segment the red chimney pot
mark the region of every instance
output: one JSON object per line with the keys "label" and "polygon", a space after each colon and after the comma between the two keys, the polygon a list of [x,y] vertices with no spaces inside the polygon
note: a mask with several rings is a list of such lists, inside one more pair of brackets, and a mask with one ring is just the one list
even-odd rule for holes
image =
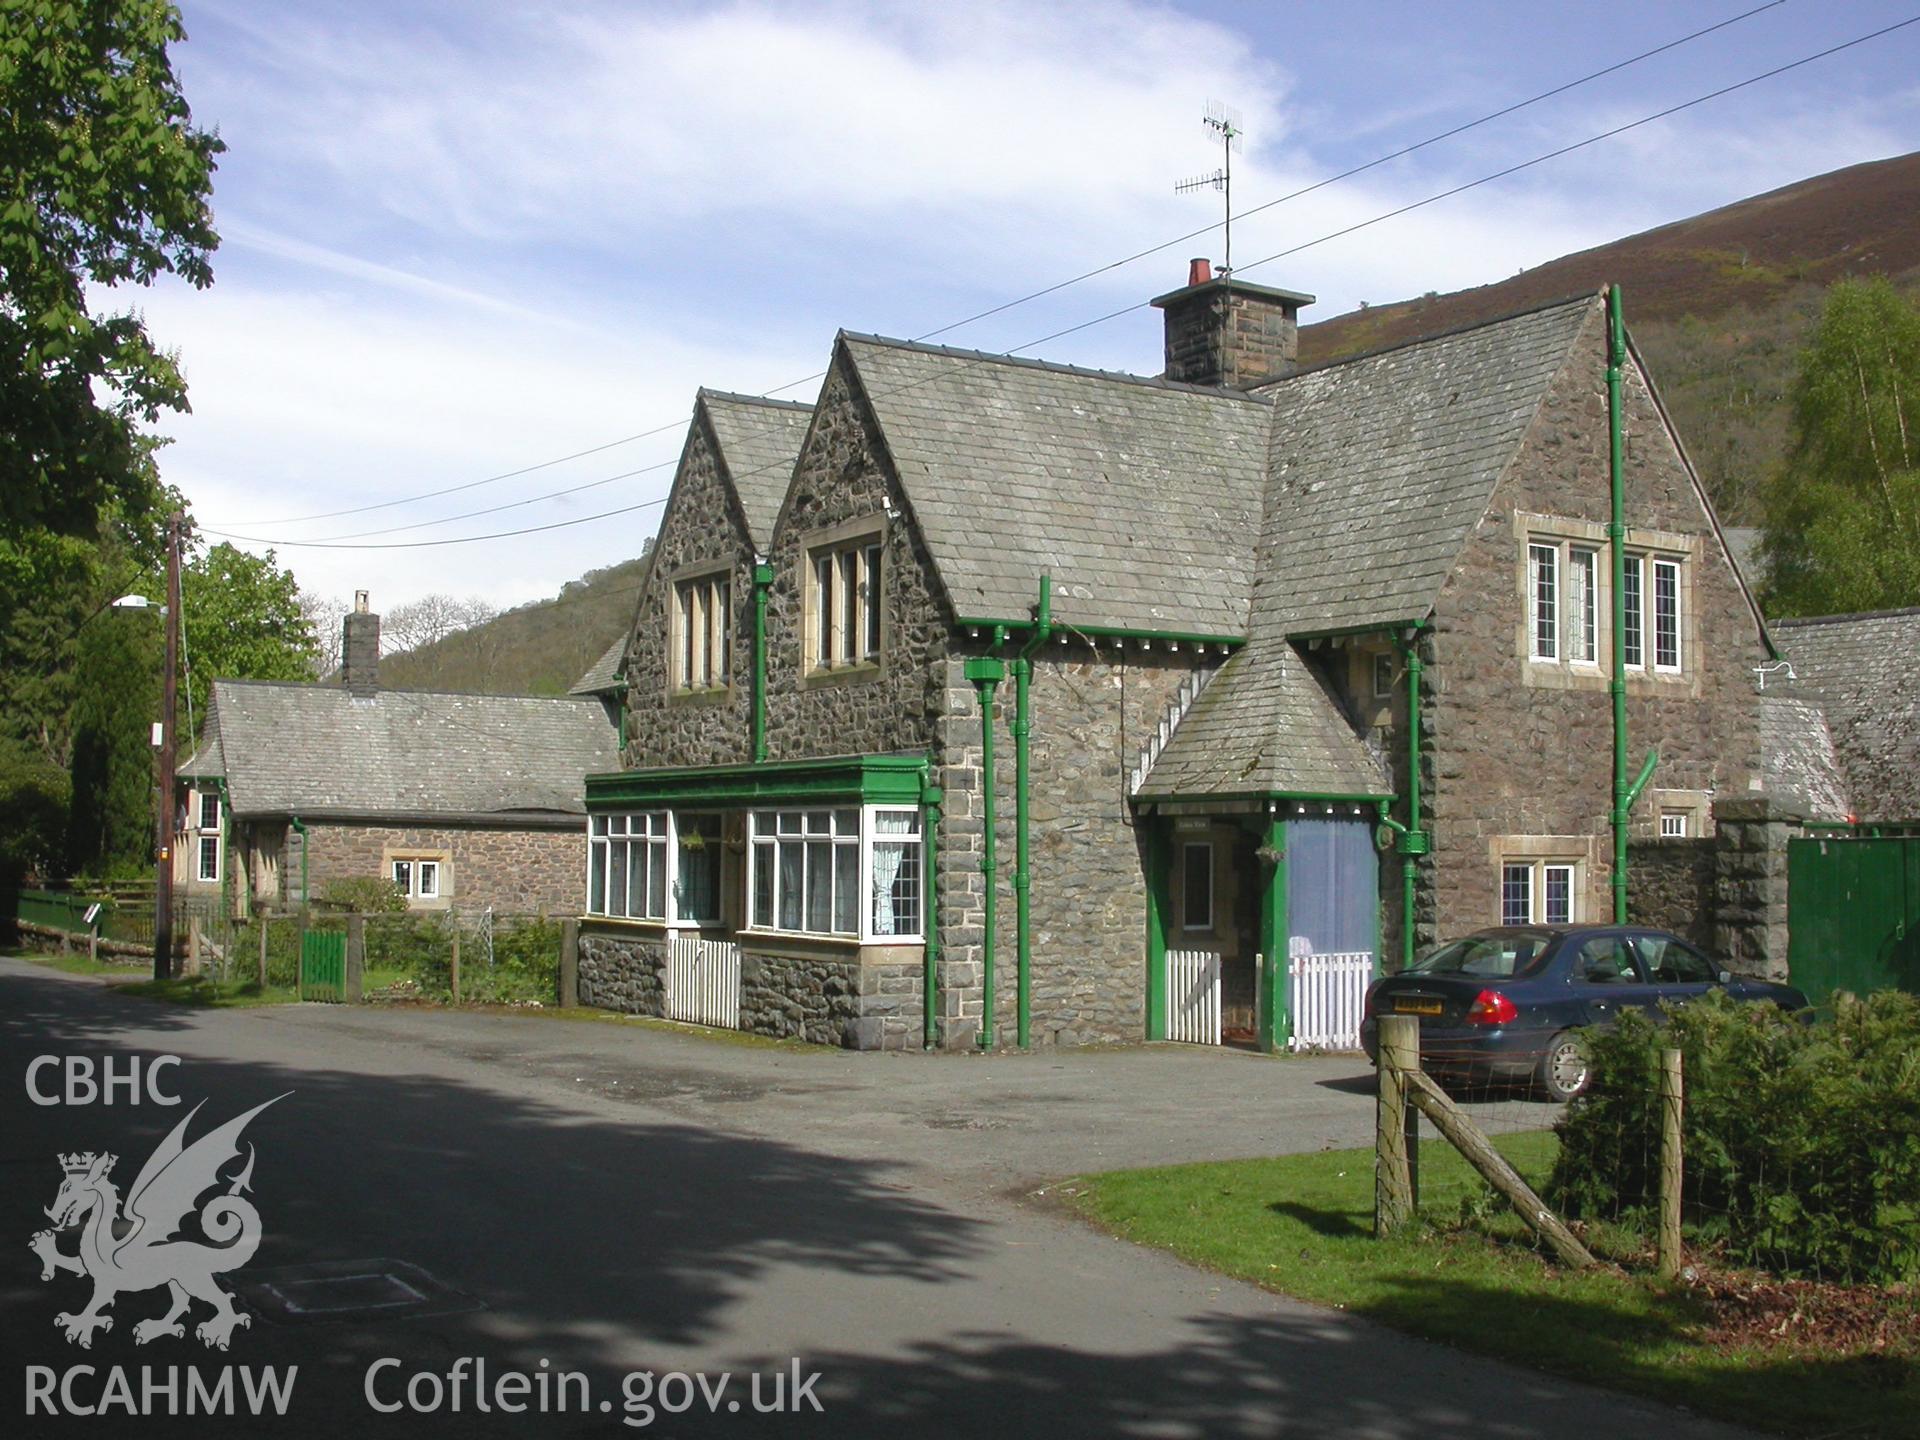
{"label": "red chimney pot", "polygon": [[1208,283],[1213,277],[1210,259],[1203,257],[1190,259],[1188,286]]}

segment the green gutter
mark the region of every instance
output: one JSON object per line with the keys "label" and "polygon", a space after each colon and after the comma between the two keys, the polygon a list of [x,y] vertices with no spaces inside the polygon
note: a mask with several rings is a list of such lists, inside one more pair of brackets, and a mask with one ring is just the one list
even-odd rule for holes
{"label": "green gutter", "polygon": [[[1093,638],[1111,638],[1170,643],[1187,643],[1197,645],[1216,645],[1231,649],[1240,648],[1248,642],[1245,635],[1216,635],[1158,631],[1132,628],[1063,622],[1062,627],[1075,635]],[[1038,623],[1034,619],[1014,620],[962,617],[956,622],[960,627],[992,630],[1029,632],[1036,629]]]}
{"label": "green gutter", "polygon": [[[997,916],[996,853],[996,788],[993,708],[995,687],[1005,678],[1005,663],[992,656],[966,660],[964,668],[965,677],[976,685],[980,696],[982,747],[981,795],[982,799],[983,844],[980,866],[984,880],[982,943],[982,1016],[979,1044],[983,1050],[994,1047],[996,920]],[[1004,637],[1004,631],[996,626],[993,639],[996,646]]]}
{"label": "green gutter", "polygon": [[922,789],[921,800],[925,824],[923,889],[925,912],[923,919],[924,948],[923,999],[923,1049],[934,1049],[938,1010],[937,999],[939,952],[938,879],[938,832],[944,792],[929,779]]}
{"label": "green gutter", "polygon": [[766,728],[766,627],[769,593],[774,577],[772,566],[756,560],[753,569],[752,697],[751,728],[752,759],[757,763],[767,759]]}
{"label": "green gutter", "polygon": [[1166,935],[1170,908],[1170,862],[1166,822],[1156,817],[1148,819],[1146,832],[1147,914],[1147,1009],[1146,1040],[1165,1041],[1168,1037],[1167,955]]}
{"label": "green gutter", "polygon": [[1624,456],[1622,384],[1626,355],[1624,324],[1620,286],[1610,285],[1607,292],[1608,358],[1606,373],[1609,421],[1609,473],[1611,512],[1607,532],[1610,542],[1612,578],[1612,635],[1610,675],[1613,738],[1612,791],[1613,866],[1610,881],[1614,924],[1626,924],[1628,917],[1628,849],[1631,806],[1651,776],[1658,759],[1657,750],[1651,753],[1637,780],[1628,782],[1628,739],[1624,650],[1625,628],[1624,588],[1626,527],[1624,521]]}
{"label": "green gutter", "polygon": [[1030,638],[1015,660],[1016,709],[1013,726],[1016,754],[1016,866],[1014,878],[1017,923],[1016,1021],[1017,1045],[1024,1050],[1030,1046],[1031,959],[1029,812],[1032,656],[1051,635],[1051,574],[1042,574],[1039,583],[1039,596]]}

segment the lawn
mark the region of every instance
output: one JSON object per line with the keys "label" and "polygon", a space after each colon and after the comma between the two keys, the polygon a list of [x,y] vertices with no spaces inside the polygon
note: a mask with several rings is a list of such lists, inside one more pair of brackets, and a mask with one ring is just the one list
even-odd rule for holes
{"label": "lawn", "polygon": [[[1715,1343],[1716,1315],[1703,1295],[1684,1287],[1667,1288],[1636,1267],[1570,1273],[1535,1252],[1514,1216],[1489,1208],[1484,1219],[1460,1219],[1460,1198],[1477,1192],[1462,1160],[1440,1144],[1423,1145],[1423,1190],[1434,1200],[1416,1233],[1383,1242],[1372,1237],[1373,1155],[1367,1149],[1084,1176],[1055,1187],[1053,1194],[1114,1233],[1272,1290],[1354,1313],[1411,1334],[1790,1435],[1920,1437],[1920,1366],[1914,1355]],[[1536,1184],[1551,1167],[1555,1140],[1543,1132],[1502,1136],[1499,1148]]]}
{"label": "lawn", "polygon": [[118,994],[204,1008],[246,1008],[295,1002],[298,996],[292,987],[270,985],[264,989],[252,978],[215,981],[204,974],[118,984],[112,986]]}

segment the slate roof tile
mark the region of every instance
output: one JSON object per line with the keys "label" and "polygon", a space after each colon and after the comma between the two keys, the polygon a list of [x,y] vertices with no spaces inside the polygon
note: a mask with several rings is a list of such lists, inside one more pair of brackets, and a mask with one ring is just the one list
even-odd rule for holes
{"label": "slate roof tile", "polygon": [[1821,704],[1856,812],[1863,819],[1920,820],[1920,608],[1771,622],[1775,642],[1790,661],[1797,677],[1789,693]]}
{"label": "slate roof tile", "polygon": [[756,553],[765,554],[813,413],[812,405],[705,389],[698,392],[720,447],[722,461],[739,497]]}

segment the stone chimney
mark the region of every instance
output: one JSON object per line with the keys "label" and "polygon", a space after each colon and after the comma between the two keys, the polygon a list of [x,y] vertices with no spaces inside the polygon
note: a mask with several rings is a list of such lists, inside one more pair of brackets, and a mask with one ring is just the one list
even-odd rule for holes
{"label": "stone chimney", "polygon": [[1150,302],[1165,313],[1165,379],[1193,384],[1242,388],[1292,372],[1297,358],[1297,315],[1302,306],[1313,303],[1315,296],[1245,282],[1230,276],[1215,276],[1207,259],[1190,260],[1189,284]]}
{"label": "stone chimney", "polygon": [[344,688],[359,696],[370,696],[376,691],[380,640],[380,623],[378,614],[370,613],[368,591],[360,590],[355,593],[354,610],[345,616],[343,624],[342,665],[341,677]]}

